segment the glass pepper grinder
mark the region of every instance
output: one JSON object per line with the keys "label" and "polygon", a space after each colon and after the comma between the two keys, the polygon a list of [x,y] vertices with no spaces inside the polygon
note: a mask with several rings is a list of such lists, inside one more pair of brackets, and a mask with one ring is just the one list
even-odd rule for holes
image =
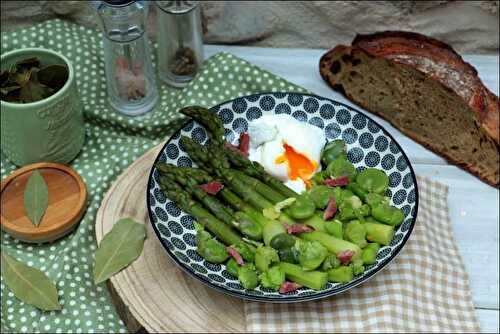
{"label": "glass pepper grinder", "polygon": [[104,0],[98,5],[97,9],[103,25],[105,66],[109,102],[114,109],[126,115],[137,115],[145,113],[151,110],[158,100],[158,93],[148,45],[148,41],[145,32],[145,22],[147,11],[145,1],[117,0]]}
{"label": "glass pepper grinder", "polygon": [[202,31],[200,9],[198,1],[156,1],[157,10],[158,70],[159,77],[168,84],[175,87],[184,87],[188,82],[192,80],[201,66],[203,59],[203,48]]}

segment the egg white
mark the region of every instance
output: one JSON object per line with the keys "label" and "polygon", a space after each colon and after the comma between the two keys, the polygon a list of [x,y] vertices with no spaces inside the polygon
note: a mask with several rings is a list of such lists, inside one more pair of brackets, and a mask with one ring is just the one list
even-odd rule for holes
{"label": "egg white", "polygon": [[276,164],[276,159],[284,154],[284,149],[283,144],[285,143],[294,148],[294,150],[304,155],[309,159],[315,161],[318,167],[316,171],[321,170],[320,157],[321,151],[326,141],[325,135],[321,129],[308,123],[301,122],[289,115],[285,114],[277,115],[265,115],[249,124],[250,147],[249,154],[249,158],[260,163],[268,173],[283,181],[289,187],[299,193],[305,190],[306,186],[301,179],[294,180],[290,180],[288,176],[288,167],[286,163]]}

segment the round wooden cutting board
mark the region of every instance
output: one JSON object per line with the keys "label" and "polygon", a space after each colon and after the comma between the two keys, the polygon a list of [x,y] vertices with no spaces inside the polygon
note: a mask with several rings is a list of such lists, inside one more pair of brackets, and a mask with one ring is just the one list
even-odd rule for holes
{"label": "round wooden cutting board", "polygon": [[[77,172],[68,166],[63,164],[42,162],[28,165],[17,170],[1,181],[0,192],[0,221],[2,229],[14,237],[25,242],[36,243],[49,242],[59,238],[71,232],[79,222],[86,208],[87,194],[86,188],[83,180]],[[29,178],[35,170],[39,172],[47,185],[48,195],[48,206],[38,226],[34,226],[27,216],[24,205],[24,192]]]}
{"label": "round wooden cutting board", "polygon": [[129,217],[147,226],[147,237],[142,254],[133,263],[110,279],[108,283],[119,313],[126,324],[130,332],[137,332],[142,325],[149,333],[162,332],[245,332],[245,322],[243,301],[210,289],[186,275],[166,254],[155,234],[149,221],[146,205],[146,188],[150,169],[163,144],[152,149],[127,168],[110,189],[102,201],[96,220],[96,236],[99,244],[105,234],[111,230],[113,224],[121,218]]}

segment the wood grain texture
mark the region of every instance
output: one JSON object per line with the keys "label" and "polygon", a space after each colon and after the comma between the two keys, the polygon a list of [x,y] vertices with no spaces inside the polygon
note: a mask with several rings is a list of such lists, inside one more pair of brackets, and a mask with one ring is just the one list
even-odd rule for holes
{"label": "wood grain texture", "polygon": [[[45,242],[52,241],[70,232],[80,220],[86,208],[87,192],[84,182],[78,173],[68,166],[56,163],[36,163],[24,167],[17,170],[2,181],[0,189],[1,195],[0,199],[1,211],[0,222],[3,230],[21,240],[28,242]],[[24,204],[24,190],[28,180],[34,170],[39,171],[47,184],[49,196],[48,206],[38,226],[34,226],[26,215]]]}
{"label": "wood grain texture", "polygon": [[149,332],[241,332],[245,330],[245,320],[243,306],[243,301],[223,294],[206,287],[188,276],[166,255],[149,222],[145,198],[147,182],[150,169],[157,154],[163,145],[152,149],[126,169],[110,189],[104,198],[96,218],[96,236],[98,243],[119,219],[129,217],[147,226],[147,236],[141,256],[129,266],[114,276],[108,281],[112,288],[115,301],[120,315],[131,332],[141,331],[140,324]]}

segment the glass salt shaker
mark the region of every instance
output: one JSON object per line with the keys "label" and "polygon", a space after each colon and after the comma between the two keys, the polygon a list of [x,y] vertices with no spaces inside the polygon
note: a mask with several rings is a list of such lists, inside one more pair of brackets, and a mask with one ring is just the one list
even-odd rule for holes
{"label": "glass salt shaker", "polygon": [[172,86],[177,87],[183,87],[194,78],[203,61],[203,48],[202,31],[200,9],[198,1],[156,1],[157,9],[158,72],[160,79]]}
{"label": "glass salt shaker", "polygon": [[120,0],[104,0],[98,5],[97,10],[102,21],[104,36],[103,40],[104,44],[105,68],[109,102],[114,109],[126,115],[138,115],[151,111],[158,99],[155,76],[152,65],[145,29],[145,23],[147,12],[146,4],[142,1]]}

